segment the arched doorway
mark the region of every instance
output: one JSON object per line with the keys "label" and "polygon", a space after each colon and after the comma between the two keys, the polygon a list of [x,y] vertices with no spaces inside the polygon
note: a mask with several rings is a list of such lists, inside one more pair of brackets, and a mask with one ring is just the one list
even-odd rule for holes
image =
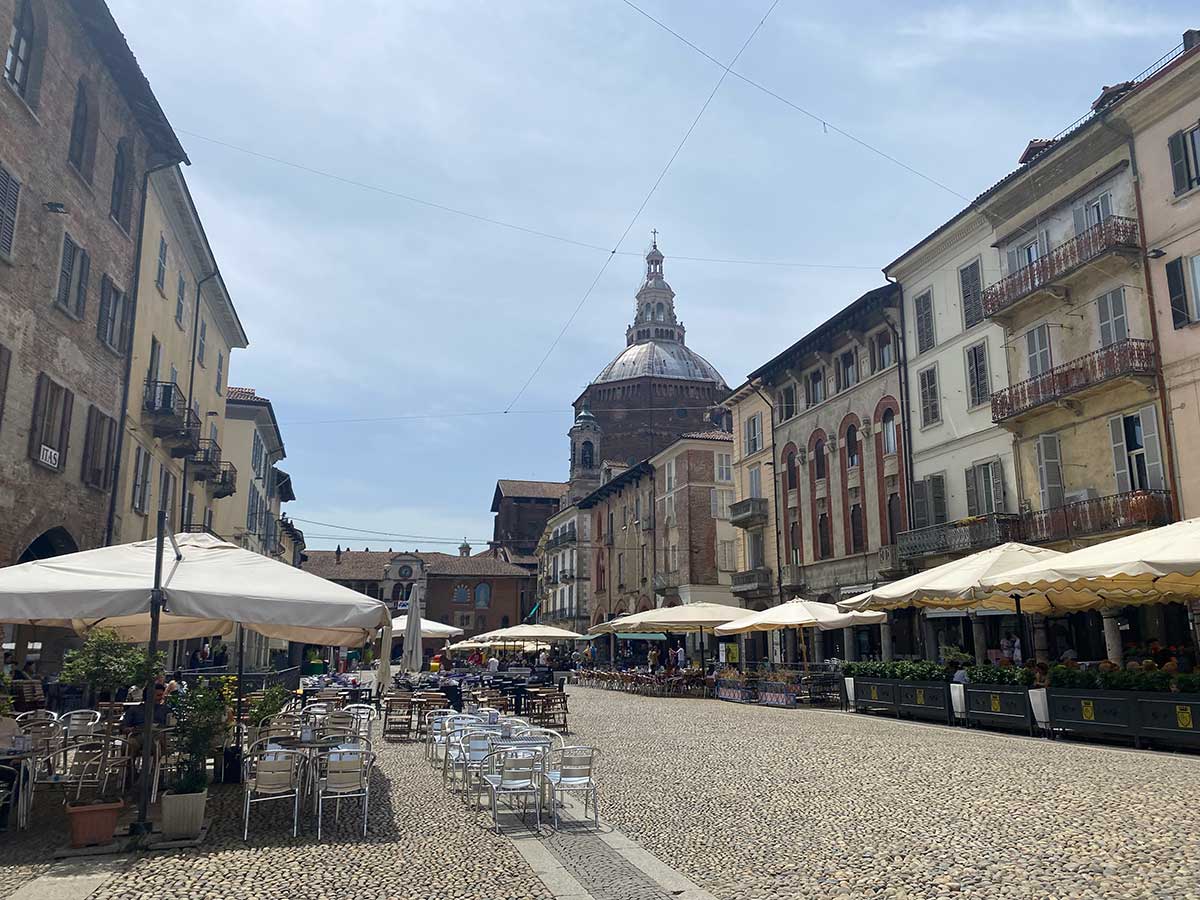
{"label": "arched doorway", "polygon": [[49,558],[69,553],[77,552],[79,548],[74,538],[65,528],[59,526],[47,530],[37,537],[27,546],[18,559],[18,563],[22,563]]}
{"label": "arched doorway", "polygon": [[[37,654],[36,671],[40,673],[55,671],[60,667],[66,649],[80,645],[74,635],[61,629],[36,628],[29,626],[6,626],[7,633],[13,644],[14,664],[19,667],[25,664],[31,641]],[[80,549],[75,539],[64,527],[56,526],[45,531],[27,545],[17,560],[18,564],[30,562],[76,552]]]}

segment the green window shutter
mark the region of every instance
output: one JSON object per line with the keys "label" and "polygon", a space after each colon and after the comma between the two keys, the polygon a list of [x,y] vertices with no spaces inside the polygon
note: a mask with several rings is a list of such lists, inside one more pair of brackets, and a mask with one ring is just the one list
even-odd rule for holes
{"label": "green window shutter", "polygon": [[1174,194],[1179,195],[1187,191],[1190,187],[1188,164],[1186,156],[1186,146],[1183,132],[1176,132],[1169,137],[1168,142],[1169,156],[1173,179]]}
{"label": "green window shutter", "polygon": [[947,510],[945,490],[945,476],[939,473],[928,477],[926,481],[928,485],[928,494],[930,503],[932,520],[932,524],[941,524],[947,522]]}
{"label": "green window shutter", "polygon": [[92,464],[92,458],[95,447],[95,438],[97,411],[94,405],[88,408],[85,430],[85,439],[81,467],[81,480],[88,485],[96,485],[95,474]]}
{"label": "green window shutter", "polygon": [[40,460],[41,437],[44,427],[45,409],[49,392],[49,381],[48,376],[40,372],[37,378],[29,438],[28,454],[34,460]]}
{"label": "green window shutter", "polygon": [[78,249],[77,254],[78,273],[76,295],[74,299],[76,315],[82,319],[86,312],[88,286],[90,275],[90,256],[86,250]]}
{"label": "green window shutter", "polygon": [[59,445],[59,456],[58,471],[63,471],[66,466],[69,444],[72,415],[74,395],[70,390],[63,389],[62,418]]}
{"label": "green window shutter", "polygon": [[1065,498],[1062,475],[1060,443],[1056,434],[1044,434],[1039,436],[1036,446],[1039,471],[1040,495],[1041,504],[1043,511],[1064,505]]}
{"label": "green window shutter", "polygon": [[105,343],[109,343],[109,319],[111,315],[112,298],[111,294],[112,290],[110,279],[106,275],[102,277],[101,285],[100,306],[97,324],[97,336]]}
{"label": "green window shutter", "polygon": [[4,167],[0,165],[0,254],[11,255],[15,241],[15,228],[19,202],[20,184]]}
{"label": "green window shutter", "polygon": [[56,292],[56,302],[66,309],[70,309],[70,291],[76,259],[76,246],[68,234],[64,233],[58,284]]}
{"label": "green window shutter", "polygon": [[927,485],[924,480],[914,480],[913,485],[913,526],[915,530],[926,527],[930,524],[929,519]]}
{"label": "green window shutter", "polygon": [[1184,275],[1183,258],[1179,257],[1166,263],[1166,271],[1171,312],[1174,329],[1178,330],[1188,324],[1191,320]]}
{"label": "green window shutter", "polygon": [[1002,461],[998,457],[989,463],[993,504],[993,510],[998,513],[1006,511],[1006,502],[1004,478]]}
{"label": "green window shutter", "polygon": [[1148,484],[1151,490],[1163,490],[1165,485],[1156,412],[1154,406],[1146,406],[1139,411],[1142,429]]}
{"label": "green window shutter", "polygon": [[968,516],[976,516],[979,512],[979,507],[976,486],[976,474],[974,466],[965,468],[965,482],[967,498]]}

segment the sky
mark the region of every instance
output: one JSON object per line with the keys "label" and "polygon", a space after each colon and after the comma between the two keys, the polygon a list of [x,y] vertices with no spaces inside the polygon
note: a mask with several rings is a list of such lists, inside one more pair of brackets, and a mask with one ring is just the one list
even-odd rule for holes
{"label": "sky", "polygon": [[[1131,78],[1179,43],[1185,28],[1200,26],[1194,5],[1182,2],[822,3],[793,0],[633,0],[636,6],[726,65],[754,32],[732,70],[788,100],[792,106],[730,74],[622,0],[508,0],[504,2],[276,0],[108,0],[192,162],[185,173],[251,346],[232,355],[229,384],[251,386],[274,403],[298,499],[285,507],[314,548],[451,550],[465,536],[477,548],[492,535],[490,505],[497,478],[566,480],[573,399],[622,348],[654,227],[690,346],[715,365],[731,386],[861,293],[883,283],[881,269],[1014,167],[1029,138],[1052,136],[1086,112],[1102,86]],[[618,251],[580,306],[614,246]]]}

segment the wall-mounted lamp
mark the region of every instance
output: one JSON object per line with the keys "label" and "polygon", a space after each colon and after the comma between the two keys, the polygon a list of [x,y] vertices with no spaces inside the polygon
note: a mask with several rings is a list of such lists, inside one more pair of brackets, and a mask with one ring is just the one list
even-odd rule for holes
{"label": "wall-mounted lamp", "polygon": [[1167,253],[1160,248],[1152,248],[1147,253],[1148,258],[1153,259],[1158,259],[1164,257]]}
{"label": "wall-mounted lamp", "polygon": [[55,201],[48,201],[43,204],[44,209],[49,213],[67,215],[67,209],[64,203]]}

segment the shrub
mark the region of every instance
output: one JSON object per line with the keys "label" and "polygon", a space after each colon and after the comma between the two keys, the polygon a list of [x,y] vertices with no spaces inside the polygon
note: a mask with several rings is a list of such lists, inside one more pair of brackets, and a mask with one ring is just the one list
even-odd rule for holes
{"label": "shrub", "polygon": [[98,695],[104,693],[112,694],[121,689],[137,684],[142,685],[163,672],[164,655],[160,652],[154,660],[149,660],[147,651],[138,645],[124,642],[115,630],[98,628],[89,632],[81,648],[67,653],[59,679],[65,683],[89,687]]}
{"label": "shrub", "polygon": [[173,695],[173,706],[177,721],[172,737],[182,762],[179,776],[172,788],[174,794],[199,793],[207,788],[207,759],[219,744],[227,728],[227,709],[220,688],[196,685],[186,691]]}
{"label": "shrub", "polygon": [[294,696],[283,685],[276,684],[267,687],[256,701],[250,705],[246,713],[246,721],[252,726],[257,727],[262,720],[277,715],[284,710]]}
{"label": "shrub", "polygon": [[938,663],[924,660],[901,660],[897,661],[868,661],[847,663],[843,665],[843,674],[849,677],[876,678],[912,681],[944,681],[949,679],[950,673],[948,668]]}
{"label": "shrub", "polygon": [[1073,668],[1063,665],[1054,665],[1050,671],[1050,685],[1054,687],[1082,689],[1096,688],[1098,684],[1097,673],[1093,671]]}
{"label": "shrub", "polygon": [[1032,686],[1034,682],[1034,673],[1028,669],[1021,667],[1001,667],[990,665],[972,666],[967,669],[968,677],[971,683],[1006,685]]}
{"label": "shrub", "polygon": [[1200,693],[1200,674],[1194,673],[1177,675],[1176,682],[1179,692],[1184,693]]}

